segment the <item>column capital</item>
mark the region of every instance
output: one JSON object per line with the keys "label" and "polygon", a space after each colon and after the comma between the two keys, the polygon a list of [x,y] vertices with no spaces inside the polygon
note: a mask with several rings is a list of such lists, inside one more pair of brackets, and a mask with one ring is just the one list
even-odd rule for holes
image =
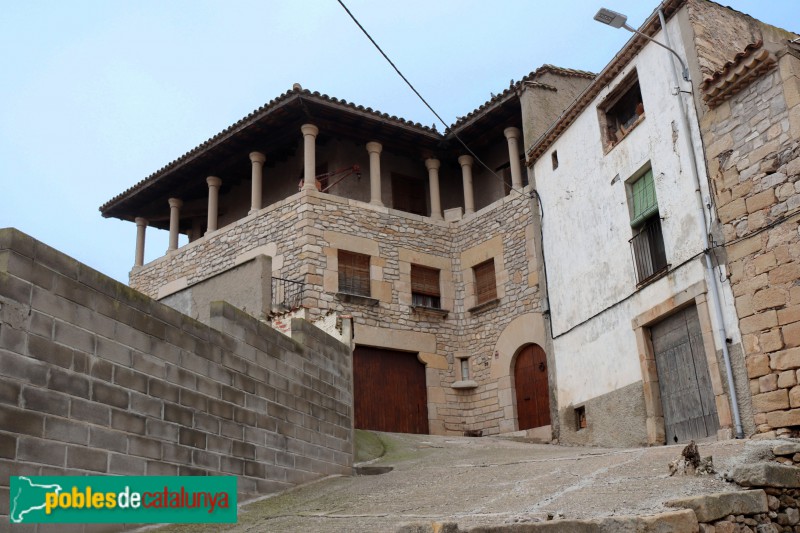
{"label": "column capital", "polygon": [[255,151],[249,154],[250,161],[253,163],[257,163],[264,164],[266,160],[266,156],[263,153]]}
{"label": "column capital", "polygon": [[168,201],[169,205],[171,208],[176,207],[174,208],[179,208],[183,206],[183,202],[181,199],[177,198],[169,198]]}
{"label": "column capital", "polygon": [[521,136],[521,130],[515,127],[509,127],[505,129],[504,130],[504,134],[507,139],[519,139]]}
{"label": "column capital", "polygon": [[440,168],[441,164],[439,160],[435,158],[429,158],[425,160],[425,163],[426,169],[431,170],[437,170]]}
{"label": "column capital", "polygon": [[371,141],[366,143],[366,148],[369,153],[381,153],[382,151],[382,144],[378,142],[374,141]]}
{"label": "column capital", "polygon": [[467,166],[472,166],[474,162],[474,158],[472,156],[468,155],[463,155],[458,158],[459,163],[462,167]]}
{"label": "column capital", "polygon": [[308,135],[313,137],[317,136],[319,132],[319,128],[312,124],[305,124],[301,126],[301,131],[304,135]]}
{"label": "column capital", "polygon": [[135,217],[134,221],[137,226],[148,226],[149,222],[146,218],[140,217]]}
{"label": "column capital", "polygon": [[210,176],[206,178],[206,181],[209,187],[220,187],[222,182],[222,180],[218,177],[214,176]]}

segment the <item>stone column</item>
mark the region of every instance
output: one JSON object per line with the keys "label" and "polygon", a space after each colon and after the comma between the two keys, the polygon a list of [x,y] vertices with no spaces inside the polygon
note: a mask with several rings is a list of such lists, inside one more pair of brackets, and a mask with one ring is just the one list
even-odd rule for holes
{"label": "stone column", "polygon": [[510,169],[512,181],[512,187],[516,189],[522,189],[523,187],[522,171],[521,167],[519,149],[519,140],[521,137],[521,131],[515,127],[510,127],[503,130],[508,143]]}
{"label": "stone column", "polygon": [[219,190],[221,183],[221,179],[214,176],[210,176],[206,178],[209,189],[208,207],[207,226],[206,234],[213,232],[217,229],[218,219],[218,212]]}
{"label": "stone column", "polygon": [[252,166],[251,201],[251,208],[247,214],[251,214],[261,209],[262,205],[262,193],[263,167],[266,158],[264,154],[259,152],[251,152],[249,156]]}
{"label": "stone column", "polygon": [[301,128],[304,138],[304,181],[303,190],[316,190],[316,179],[315,172],[316,168],[315,145],[315,140],[319,130],[317,127],[311,124],[304,124]]}
{"label": "stone column", "polygon": [[170,222],[169,229],[170,227],[168,252],[178,249],[179,224],[180,220],[180,209],[183,204],[182,200],[177,198],[169,198],[170,214]]}
{"label": "stone column", "polygon": [[136,245],[135,258],[135,262],[134,266],[142,266],[144,261],[145,237],[146,230],[148,223],[147,219],[140,217],[135,217],[135,223],[137,227]]}
{"label": "stone column", "polygon": [[465,215],[471,214],[475,212],[474,202],[472,169],[473,161],[473,157],[468,155],[463,155],[458,158],[458,161],[462,168],[462,174],[464,194],[465,211]]}
{"label": "stone column", "polygon": [[443,219],[441,207],[439,183],[439,177],[438,173],[440,166],[440,160],[433,158],[425,159],[425,165],[428,171],[429,179],[429,184],[431,204],[431,218],[437,220],[441,220]]}
{"label": "stone column", "polygon": [[370,180],[371,198],[370,203],[374,205],[382,206],[381,193],[380,154],[382,150],[382,144],[373,141],[366,144],[367,151],[369,152],[370,168]]}

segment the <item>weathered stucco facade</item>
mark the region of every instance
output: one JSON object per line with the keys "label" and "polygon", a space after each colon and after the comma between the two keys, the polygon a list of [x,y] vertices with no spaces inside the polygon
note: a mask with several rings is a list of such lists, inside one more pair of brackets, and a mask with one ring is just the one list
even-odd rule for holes
{"label": "weathered stucco facade", "polygon": [[[732,428],[730,402],[719,338],[715,338],[716,318],[708,305],[709,285],[718,281],[704,267],[703,217],[695,190],[693,158],[700,162],[697,172],[705,174],[696,115],[688,108],[689,132],[680,129],[682,99],[676,96],[670,55],[660,47],[633,39],[574,105],[572,113],[530,150],[530,163],[544,208],[543,241],[548,279],[548,291],[554,338],[561,440],[566,442],[632,445],[665,442],[661,384],[651,339],[652,326],[691,306],[697,311],[703,347],[694,357],[709,370],[709,392],[720,428]],[[636,229],[632,227],[632,185],[648,171],[652,177],[665,265],[646,280],[639,276],[635,245]],[[629,129],[612,143],[607,142],[603,119],[633,85],[643,111]],[[731,288],[723,283],[723,317],[728,335],[728,349],[741,360],[741,342],[733,306],[724,304]],[[692,52],[682,47],[682,27],[672,5],[667,26],[672,45],[682,57]],[[655,39],[665,41],[655,14],[645,26]],[[701,195],[709,195],[706,179],[700,179]]]}

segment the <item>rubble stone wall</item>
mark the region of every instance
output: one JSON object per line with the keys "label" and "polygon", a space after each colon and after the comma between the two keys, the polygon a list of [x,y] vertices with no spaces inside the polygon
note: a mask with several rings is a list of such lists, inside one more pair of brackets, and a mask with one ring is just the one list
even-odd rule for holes
{"label": "rubble stone wall", "polygon": [[778,59],[778,65],[714,109],[706,109],[701,121],[719,220],[722,225],[727,264],[742,335],[757,430],[768,435],[790,433],[790,427],[800,425],[800,389],[798,378],[800,366],[800,233],[797,228],[800,217],[800,60],[787,53]]}

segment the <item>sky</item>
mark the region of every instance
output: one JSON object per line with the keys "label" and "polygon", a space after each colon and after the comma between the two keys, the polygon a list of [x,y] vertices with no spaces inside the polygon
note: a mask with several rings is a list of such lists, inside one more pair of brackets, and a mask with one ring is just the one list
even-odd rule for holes
{"label": "sky", "polygon": [[[437,120],[385,62],[335,0],[167,0],[30,0],[22,1],[0,0],[0,149],[0,228],[14,227],[120,281],[126,282],[134,260],[135,224],[101,217],[98,207],[298,83],[306,88],[431,126]],[[344,0],[348,7],[433,107],[450,124],[543,63],[599,73],[631,35],[597,23],[591,18],[601,6],[626,14],[631,25],[638,27],[657,6],[656,0],[483,0]],[[726,4],[769,23],[800,32],[800,0],[729,0]],[[148,228],[145,262],[162,256],[167,247],[167,232]]]}

